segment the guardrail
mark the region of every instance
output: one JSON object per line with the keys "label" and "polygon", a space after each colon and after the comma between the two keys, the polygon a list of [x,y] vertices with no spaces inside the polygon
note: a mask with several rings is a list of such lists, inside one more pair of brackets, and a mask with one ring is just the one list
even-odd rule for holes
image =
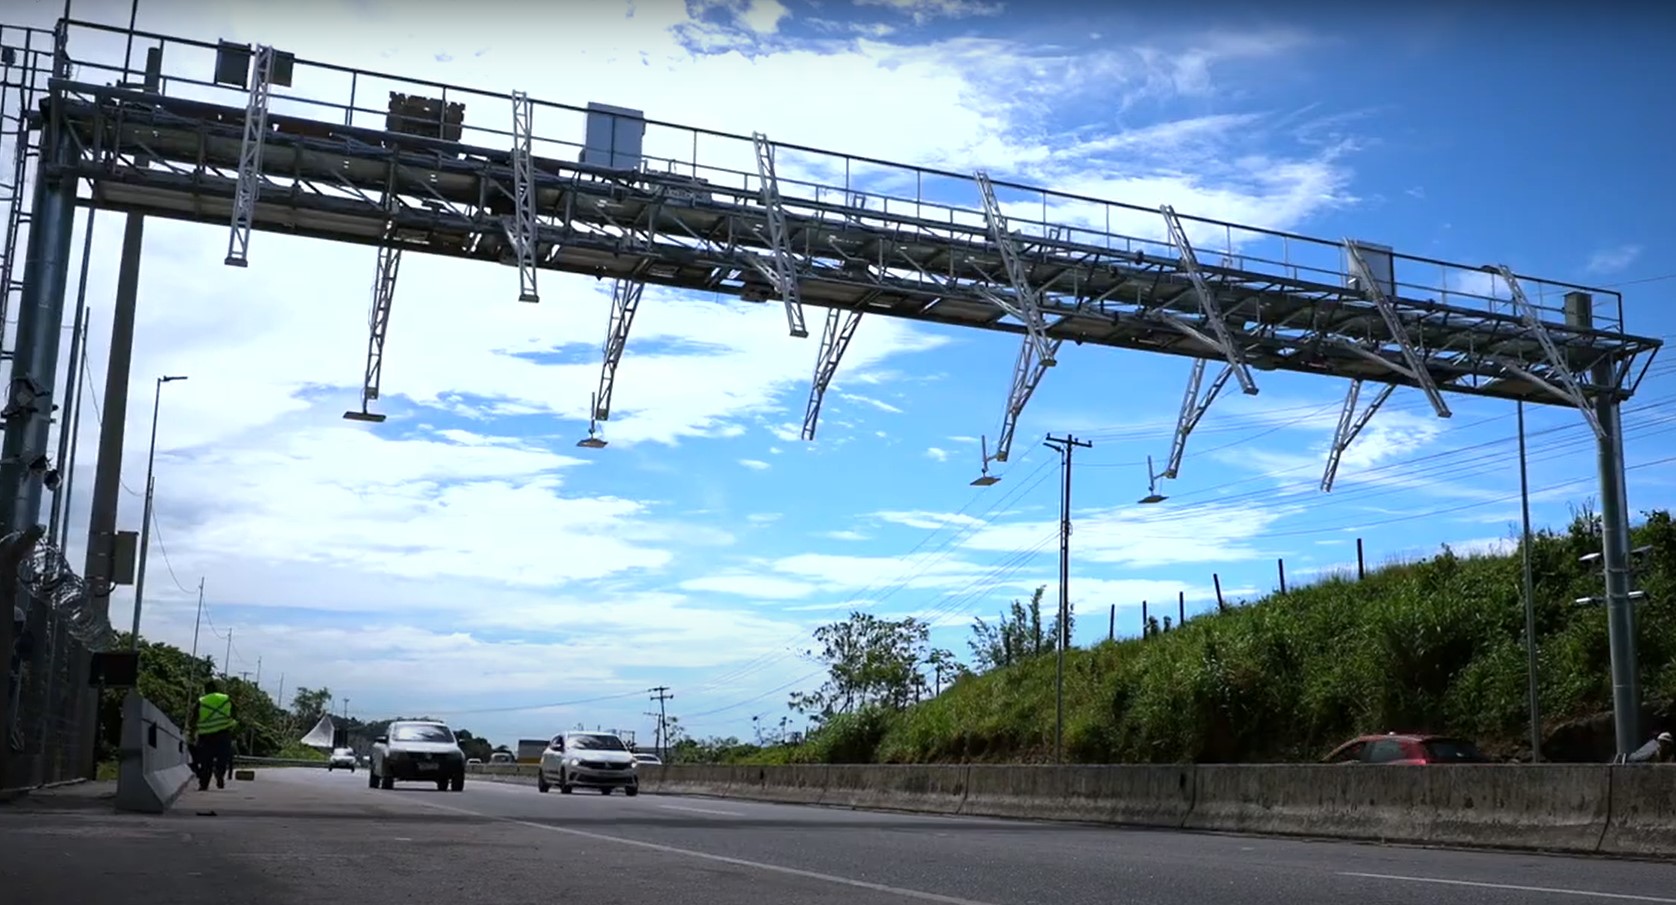
{"label": "guardrail", "polygon": [[[642,791],[856,808],[1322,838],[1635,856],[1676,856],[1676,766],[1538,765],[1365,766],[1323,765],[1043,766],[1025,765],[643,765],[639,770]],[[534,765],[475,765],[467,769],[489,780],[534,783]]]}

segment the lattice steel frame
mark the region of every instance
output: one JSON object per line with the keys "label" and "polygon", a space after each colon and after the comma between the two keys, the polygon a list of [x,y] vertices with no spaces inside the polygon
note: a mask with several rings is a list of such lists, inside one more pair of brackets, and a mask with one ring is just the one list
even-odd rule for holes
{"label": "lattice steel frame", "polygon": [[801,434],[803,440],[810,441],[814,439],[819,413],[825,394],[848,347],[859,325],[862,313],[832,308],[827,311],[820,340],[820,347],[812,378]]}
{"label": "lattice steel frame", "polygon": [[603,352],[601,372],[594,397],[591,417],[597,421],[609,421],[612,396],[614,389],[616,372],[626,347],[627,341],[645,289],[646,284],[640,280],[621,278],[614,281],[611,306]]}
{"label": "lattice steel frame", "polygon": [[371,309],[369,313],[369,336],[361,400],[362,412],[366,414],[370,403],[380,398],[384,349],[388,333],[388,327],[398,280],[402,251],[399,247],[384,246],[377,250]]}
{"label": "lattice steel frame", "polygon": [[758,174],[760,196],[767,224],[772,266],[763,264],[757,256],[751,259],[754,266],[768,279],[784,303],[790,336],[801,338],[808,336],[804,311],[802,307],[800,277],[774,160],[774,146],[764,133],[753,133],[752,140]]}
{"label": "lattice steel frame", "polygon": [[244,119],[244,128],[237,169],[236,183],[227,254],[223,262],[228,266],[247,267],[248,251],[264,174],[263,158],[268,130],[268,116],[274,61],[274,49],[267,45],[258,45],[255,52],[252,76]]}
{"label": "lattice steel frame", "polygon": [[1535,306],[1531,304],[1515,274],[1506,265],[1492,265],[1489,270],[1499,276],[1508,289],[1511,299],[1527,329],[1535,336],[1551,368],[1554,380],[1545,379],[1517,363],[1503,360],[1502,365],[1539,389],[1578,408],[1596,437],[1603,440],[1607,438],[1606,432],[1589,400],[1582,391],[1568,364],[1566,357],[1560,353],[1548,329],[1542,322]]}
{"label": "lattice steel frame", "polygon": [[[1222,361],[1249,392],[1250,369],[1276,369],[1465,394],[1551,403],[1632,396],[1660,342],[1622,332],[1621,316],[1592,329],[1545,322],[1513,277],[1513,305],[1468,294],[1462,302],[1381,290],[1356,253],[1326,280],[1273,259],[1226,252],[1216,266],[1206,265],[1188,240],[1190,218],[1161,207],[1166,242],[1049,223],[997,229],[998,203],[975,210],[932,200],[935,217],[903,212],[901,198],[828,186],[825,197],[774,173],[775,149],[763,136],[720,136],[757,150],[755,174],[685,163],[615,173],[545,158],[521,176],[523,154],[477,143],[424,138],[281,115],[260,164],[270,178],[290,185],[256,211],[252,228],[505,263],[516,258],[485,198],[515,197],[519,181],[531,185],[538,267],[755,299],[789,286],[798,303],[1009,333],[1023,339],[1008,398],[1011,423],[1064,340]],[[64,79],[55,84],[52,101],[80,147],[72,171],[92,183],[96,206],[200,222],[232,211],[244,157],[228,152],[228,107]],[[914,182],[919,175],[974,182],[978,197],[1032,188],[874,161],[872,167],[896,166]],[[1346,243],[1232,227],[1342,253]],[[1016,318],[997,301],[1034,300],[1042,319]],[[832,358],[817,358],[815,397]],[[1084,198],[1080,201],[1138,213],[1147,209]],[[1594,373],[1601,361],[1612,363],[1610,384]],[[1197,404],[1179,420],[1194,425],[1204,406]],[[837,318],[832,338],[842,338],[847,319]],[[395,210],[384,203],[392,184]]]}
{"label": "lattice steel frame", "polygon": [[1203,321],[1207,322],[1215,339],[1206,336],[1181,319],[1172,319],[1169,324],[1218,352],[1226,359],[1243,391],[1246,395],[1256,395],[1259,391],[1247,365],[1243,348],[1234,339],[1216,295],[1209,287],[1182,222],[1171,206],[1166,204],[1160,207],[1172,243],[1181,259],[1181,269],[1189,279],[1199,303]]}
{"label": "lattice steel frame", "polygon": [[1354,440],[1397,388],[1391,384],[1382,385],[1371,402],[1358,415],[1357,408],[1360,394],[1364,381],[1356,378],[1348,386],[1329,452],[1320,488],[1324,492],[1331,491],[1342,456]]}
{"label": "lattice steel frame", "polygon": [[539,303],[537,259],[540,235],[533,163],[533,104],[526,93],[515,91],[511,94],[514,142],[511,153],[514,213],[505,219],[504,226],[519,276],[519,302]]}
{"label": "lattice steel frame", "polygon": [[1231,365],[1224,365],[1201,397],[1201,391],[1207,363],[1205,359],[1196,359],[1193,363],[1179,412],[1170,452],[1165,469],[1155,477],[1159,478],[1176,479],[1183,461],[1188,437],[1219,395],[1234,372]]}

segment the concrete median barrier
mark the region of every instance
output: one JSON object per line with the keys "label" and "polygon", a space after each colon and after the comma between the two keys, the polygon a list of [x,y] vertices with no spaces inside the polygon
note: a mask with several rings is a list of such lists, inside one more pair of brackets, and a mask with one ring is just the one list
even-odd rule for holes
{"label": "concrete median barrier", "polygon": [[190,753],[183,733],[165,714],[135,691],[131,691],[124,697],[119,769],[115,806],[118,810],[155,814],[167,812],[193,778]]}
{"label": "concrete median barrier", "polygon": [[1611,768],[1609,818],[1600,839],[1600,851],[1604,853],[1639,856],[1676,856],[1676,765],[1626,765]]}
{"label": "concrete median barrier", "polygon": [[1293,765],[1064,765],[668,765],[643,773],[643,788],[651,792],[971,816],[1071,821],[1272,835],[1580,853],[1676,856],[1676,767],[1546,765],[1383,766]]}
{"label": "concrete median barrier", "polygon": [[956,814],[967,793],[967,767],[960,765],[834,765],[828,767],[826,792],[819,800],[819,804],[856,808],[883,809],[930,813]]}
{"label": "concrete median barrier", "polygon": [[531,764],[467,764],[467,773],[479,779],[497,782],[535,785],[539,766]]}
{"label": "concrete median barrier", "polygon": [[959,812],[964,815],[1059,820],[1177,828],[1182,826],[1193,804],[1195,772],[1193,766],[1113,766],[1091,765],[1049,766],[1023,765],[974,765],[968,769],[968,790]]}

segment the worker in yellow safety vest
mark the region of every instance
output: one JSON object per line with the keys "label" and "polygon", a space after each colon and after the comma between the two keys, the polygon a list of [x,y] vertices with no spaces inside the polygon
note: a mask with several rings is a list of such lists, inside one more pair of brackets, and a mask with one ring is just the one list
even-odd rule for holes
{"label": "worker in yellow safety vest", "polygon": [[200,697],[194,721],[198,752],[198,766],[199,790],[207,790],[212,773],[218,789],[224,788],[226,775],[231,770],[233,757],[233,733],[239,722],[234,718],[231,698],[221,690],[217,681],[209,680],[204,683],[204,694]]}

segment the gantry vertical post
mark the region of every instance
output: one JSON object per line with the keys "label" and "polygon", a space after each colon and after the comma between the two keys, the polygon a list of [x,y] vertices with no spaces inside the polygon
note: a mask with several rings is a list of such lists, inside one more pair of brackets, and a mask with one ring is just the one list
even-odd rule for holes
{"label": "gantry vertical post", "polygon": [[246,267],[248,262],[248,250],[262,179],[262,161],[267,131],[268,108],[275,53],[268,45],[258,45],[255,55],[252,81],[248,96],[233,204],[228,250],[224,263],[229,266]]}
{"label": "gantry vertical post", "polygon": [[[1602,561],[1604,572],[1616,749],[1619,757],[1632,753],[1641,743],[1639,720],[1641,704],[1638,668],[1636,623],[1631,592],[1630,531],[1619,402],[1613,394],[1617,384],[1613,361],[1605,357],[1595,364],[1592,380],[1599,392],[1584,411],[1592,415],[1591,424],[1598,429],[1597,455],[1601,486]],[[1593,328],[1593,298],[1588,293],[1572,292],[1564,296],[1568,324],[1585,329]]]}
{"label": "gantry vertical post", "polygon": [[505,231],[513,250],[519,275],[519,302],[539,303],[537,283],[537,256],[539,240],[539,225],[533,163],[533,104],[525,92],[513,91],[512,96],[514,142],[511,155],[514,187],[514,212],[505,222]]}
{"label": "gantry vertical post", "polygon": [[769,229],[769,237],[773,252],[773,267],[764,272],[785,305],[790,335],[799,338],[807,337],[808,333],[801,303],[800,284],[776,169],[774,146],[763,133],[752,133],[759,178],[759,190]]}
{"label": "gantry vertical post", "polygon": [[820,409],[826,392],[862,317],[862,312],[828,308],[820,340],[820,347],[815,366],[801,434],[803,440],[810,441],[814,439]]}

